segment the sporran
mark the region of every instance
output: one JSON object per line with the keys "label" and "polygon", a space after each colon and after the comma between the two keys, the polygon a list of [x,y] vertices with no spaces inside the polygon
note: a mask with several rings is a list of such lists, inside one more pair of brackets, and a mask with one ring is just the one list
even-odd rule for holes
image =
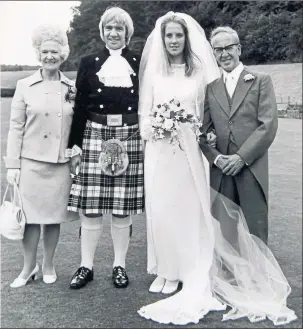
{"label": "sporran", "polygon": [[112,176],[119,176],[123,174],[126,170],[128,166],[129,162],[129,158],[124,143],[117,139],[110,139],[110,140],[102,142],[101,151],[98,161],[102,171],[105,175]]}

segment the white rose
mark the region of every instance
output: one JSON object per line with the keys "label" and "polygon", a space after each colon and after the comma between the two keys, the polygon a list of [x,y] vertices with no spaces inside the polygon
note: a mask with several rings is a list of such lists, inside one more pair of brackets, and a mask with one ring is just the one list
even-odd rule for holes
{"label": "white rose", "polygon": [[170,118],[170,111],[167,111],[163,113],[163,116],[168,119]]}
{"label": "white rose", "polygon": [[166,130],[170,130],[174,125],[174,121],[171,119],[166,119],[164,123],[164,129]]}
{"label": "white rose", "polygon": [[161,116],[157,116],[153,118],[152,121],[152,126],[157,127],[162,127],[163,122],[163,118],[159,117]]}
{"label": "white rose", "polygon": [[163,114],[166,110],[167,109],[163,106],[161,106],[161,107],[156,109],[156,113],[157,112],[161,114]]}
{"label": "white rose", "polygon": [[163,118],[161,116],[157,115],[155,118],[155,122],[160,123],[164,122],[163,121]]}

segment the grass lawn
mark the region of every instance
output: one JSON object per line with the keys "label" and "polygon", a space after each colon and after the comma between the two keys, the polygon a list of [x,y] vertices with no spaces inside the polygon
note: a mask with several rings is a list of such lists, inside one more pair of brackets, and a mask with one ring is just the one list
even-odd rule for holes
{"label": "grass lawn", "polygon": [[[83,289],[76,291],[69,289],[70,278],[80,263],[80,240],[78,236],[79,221],[63,225],[55,261],[58,280],[54,285],[43,284],[40,271],[38,280],[18,289],[11,289],[9,285],[22,269],[23,257],[21,243],[1,238],[1,327],[6,328],[139,328],[176,328],[176,326],[162,325],[141,318],[136,312],[142,306],[163,297],[156,294],[148,294],[148,288],[154,277],[146,274],[146,228],[144,216],[134,218],[133,237],[131,241],[127,261],[127,268],[131,283],[127,289],[115,289],[111,282],[111,269],[113,258],[113,252],[108,219],[105,223],[104,231],[97,250],[94,264],[95,272],[95,279]],[[279,119],[279,127],[277,136],[270,150],[270,231],[269,244],[292,288],[291,294],[287,305],[295,311],[299,319],[284,328],[302,328],[302,121],[294,119]],[[273,328],[273,324],[267,320],[257,324],[251,324],[245,319],[234,321],[221,322],[223,312],[210,312],[198,325],[188,325],[184,328]],[[2,155],[5,154],[6,141],[8,129],[10,99],[4,98],[1,105],[1,143]],[[1,193],[6,186],[4,165],[1,161]],[[42,245],[40,241],[38,252],[38,262],[41,267],[42,260]]]}

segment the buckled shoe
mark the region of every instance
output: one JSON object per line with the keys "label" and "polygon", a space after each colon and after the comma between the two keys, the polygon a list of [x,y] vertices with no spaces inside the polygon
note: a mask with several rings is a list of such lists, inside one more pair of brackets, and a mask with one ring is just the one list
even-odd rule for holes
{"label": "buckled shoe", "polygon": [[83,287],[89,282],[93,280],[94,272],[93,274],[93,269],[91,270],[83,266],[76,271],[71,280],[70,284],[70,288],[73,289],[79,289]]}
{"label": "buckled shoe", "polygon": [[128,286],[129,282],[129,281],[128,277],[124,268],[120,266],[115,266],[113,269],[112,277],[113,283],[114,284],[116,288],[125,288]]}

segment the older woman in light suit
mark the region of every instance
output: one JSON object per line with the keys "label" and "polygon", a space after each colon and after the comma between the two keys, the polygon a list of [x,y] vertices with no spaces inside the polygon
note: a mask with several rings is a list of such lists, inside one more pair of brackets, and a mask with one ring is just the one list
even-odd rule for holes
{"label": "older woman in light suit", "polygon": [[56,281],[57,277],[53,262],[54,256],[60,233],[60,224],[76,219],[75,213],[67,212],[67,205],[71,183],[69,164],[69,159],[65,153],[67,146],[73,114],[73,103],[74,83],[63,75],[59,70],[60,65],[69,56],[69,47],[66,32],[55,26],[45,25],[39,27],[33,32],[32,41],[42,68],[30,76],[17,82],[16,90],[12,102],[10,124],[7,143],[7,155],[4,159],[7,170],[7,179],[10,184],[17,183],[20,191],[27,223],[26,223],[23,241],[24,255],[24,263],[23,270],[10,286],[14,288],[24,286],[31,278],[36,280],[39,267],[36,261],[37,250],[42,224],[43,226],[43,237],[44,255],[42,265],[43,282],[50,284]]}

